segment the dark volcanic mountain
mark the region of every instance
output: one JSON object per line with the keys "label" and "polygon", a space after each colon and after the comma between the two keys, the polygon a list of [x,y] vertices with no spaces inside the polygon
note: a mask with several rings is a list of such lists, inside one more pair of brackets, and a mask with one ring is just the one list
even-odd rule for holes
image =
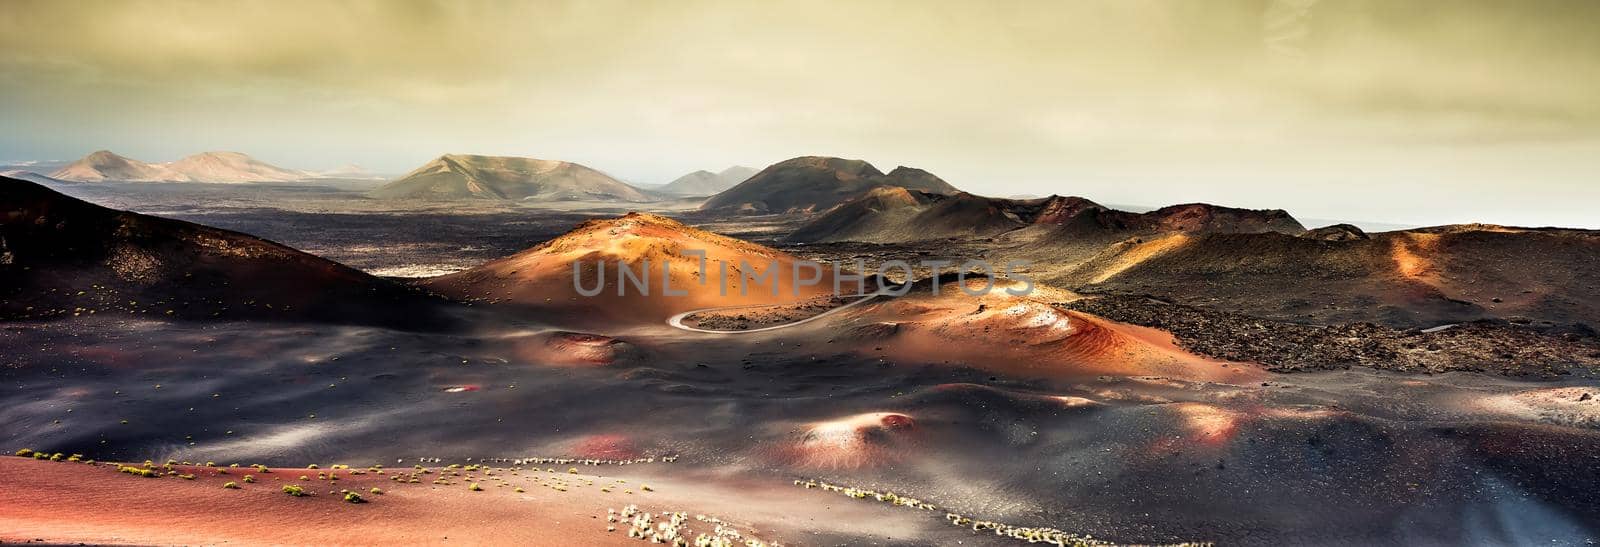
{"label": "dark volcanic mountain", "polygon": [[66,196],[32,182],[0,177],[0,319],[48,318],[75,315],[133,314],[160,318],[305,320],[408,325],[423,325],[435,317],[433,301],[416,291],[321,258],[247,235],[185,222],[108,209]]}
{"label": "dark volcanic mountain", "polygon": [[769,166],[738,185],[712,197],[701,206],[701,210],[731,213],[821,212],[860,196],[875,188],[896,187],[939,194],[954,194],[959,190],[933,175],[919,169],[900,167],[885,175],[866,161],[825,157],[808,156],[788,160]]}
{"label": "dark volcanic mountain", "polygon": [[728,189],[744,181],[757,172],[754,168],[739,166],[732,166],[719,173],[701,170],[684,175],[661,187],[658,191],[668,194],[694,196],[709,196]]}
{"label": "dark volcanic mountain", "polygon": [[985,253],[1031,261],[1031,277],[1077,292],[1146,295],[1269,319],[1324,324],[1370,321],[1404,329],[1484,319],[1527,322],[1555,328],[1600,316],[1600,232],[1469,225],[1368,234],[1353,226],[1339,225],[1307,231],[1285,211],[1240,209],[1201,204],[1178,205],[1143,213],[1114,210],[1075,196],[1016,201],[967,195],[940,195],[895,188],[879,188],[816,217],[789,235],[788,241],[898,243],[952,238],[993,240],[980,243]]}
{"label": "dark volcanic mountain", "polygon": [[946,195],[895,187],[880,187],[871,190],[865,195],[833,208],[797,229],[787,237],[787,241],[813,243],[847,241],[881,243],[896,243],[960,237],[988,237],[1027,226],[1040,211],[1045,200],[1010,200],[987,198],[966,193]]}
{"label": "dark volcanic mountain", "polygon": [[1359,227],[1349,224],[1335,224],[1306,231],[1301,237],[1331,241],[1365,240],[1371,237]]}
{"label": "dark volcanic mountain", "polygon": [[1083,198],[1053,196],[1040,214],[1032,223],[1044,226],[1057,226],[1055,235],[1076,235],[1185,232],[1190,233],[1254,233],[1271,232],[1299,235],[1306,229],[1284,210],[1253,210],[1198,203],[1174,205],[1143,213],[1136,213],[1108,208]]}
{"label": "dark volcanic mountain", "polygon": [[899,243],[932,239],[989,237],[1031,226],[1036,236],[1048,240],[1087,239],[1103,243],[1140,233],[1188,232],[1193,233],[1239,233],[1272,232],[1299,234],[1305,229],[1283,210],[1256,211],[1201,204],[1177,205],[1146,213],[1134,213],[1107,208],[1084,198],[1055,196],[1023,200],[981,197],[965,193],[945,195],[884,186],[836,207],[797,229],[787,240],[798,242],[824,242],[847,241],[879,243]]}
{"label": "dark volcanic mountain", "polygon": [[515,157],[446,154],[373,191],[373,196],[381,198],[443,199],[485,199],[527,201],[606,201],[645,202],[653,200],[640,190],[593,169],[572,162]]}

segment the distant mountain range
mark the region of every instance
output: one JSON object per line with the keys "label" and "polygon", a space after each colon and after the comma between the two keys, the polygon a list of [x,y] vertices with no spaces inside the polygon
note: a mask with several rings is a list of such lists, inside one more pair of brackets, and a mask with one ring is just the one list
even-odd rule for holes
{"label": "distant mountain range", "polygon": [[52,178],[66,181],[87,182],[192,182],[218,183],[285,182],[316,178],[316,174],[274,166],[238,152],[204,152],[166,163],[150,163],[122,156],[106,150],[99,150],[50,174]]}
{"label": "distant mountain range", "polygon": [[928,172],[916,168],[898,167],[886,175],[865,161],[827,157],[808,156],[791,159],[769,166],[741,183],[710,198],[701,206],[700,210],[727,213],[819,213],[858,197],[875,188],[896,187],[939,194],[953,194],[960,191]]}
{"label": "distant mountain range", "polygon": [[732,166],[718,173],[702,170],[686,174],[655,190],[667,194],[689,196],[709,196],[726,190],[744,181],[757,173],[757,169],[741,166]]}
{"label": "distant mountain range", "polygon": [[390,199],[484,199],[522,201],[602,201],[643,202],[656,201],[651,195],[599,171],[571,162],[518,157],[446,154],[373,191],[375,197]]}
{"label": "distant mountain range", "polygon": [[725,214],[774,213],[819,213],[857,197],[874,188],[893,187],[942,194],[958,193],[957,189],[928,172],[901,166],[886,175],[864,161],[825,157],[802,157],[780,162],[760,171],[737,165],[716,173],[704,170],[692,172],[661,186],[642,189],[594,169],[572,162],[521,157],[446,154],[375,190],[372,195],[379,198],[444,200],[467,199],[550,202],[567,201],[652,202],[691,196],[710,196],[700,209]]}
{"label": "distant mountain range", "polygon": [[[1255,317],[1312,324],[1370,322],[1398,328],[1423,328],[1483,318],[1554,328],[1569,324],[1592,325],[1600,310],[1593,273],[1600,262],[1600,231],[1458,225],[1369,234],[1349,224],[1307,230],[1286,212],[1187,203],[1140,213],[1116,210],[1076,196],[1010,200],[954,192],[940,193],[884,184],[809,219],[789,237],[789,241],[899,243],[938,240],[937,245],[980,245],[984,257],[1027,260],[1029,276],[1038,282],[1090,295],[1158,295],[1176,303],[1214,308]],[[290,287],[309,287],[351,295],[379,294],[377,309],[389,302],[408,307],[409,297],[365,275],[258,240],[189,224],[105,210],[22,180],[0,179],[0,209],[16,221],[0,223],[0,288],[0,316],[21,318],[71,312],[82,305],[67,297],[83,286],[117,287],[122,292],[95,302],[131,313],[167,313],[195,317],[275,316],[290,310],[332,320],[347,320],[339,302]],[[710,249],[712,258],[791,261],[776,251],[694,229],[656,215],[636,214],[609,221],[597,221],[522,253],[464,272],[422,282],[431,291],[462,299],[487,299],[527,308],[577,307],[594,314],[647,311],[629,319],[653,318],[726,301],[694,290],[689,298],[594,307],[572,295],[572,263],[598,259],[658,263],[692,249]],[[841,173],[866,173],[847,183],[856,187],[887,182],[939,186],[908,171],[885,176],[849,160],[803,158],[800,166],[772,167],[722,196],[763,181],[791,182],[795,172],[841,183]],[[835,193],[775,193],[813,211]],[[129,301],[156,303],[163,308],[130,308]],[[683,277],[673,286],[699,286],[698,279]],[[357,320],[385,316],[381,310]]]}

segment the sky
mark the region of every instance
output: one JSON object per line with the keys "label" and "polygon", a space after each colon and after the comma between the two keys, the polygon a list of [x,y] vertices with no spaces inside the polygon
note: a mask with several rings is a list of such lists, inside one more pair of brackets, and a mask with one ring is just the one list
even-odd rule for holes
{"label": "sky", "polygon": [[866,159],[886,171],[900,164],[926,169],[965,190],[984,195],[1081,195],[1104,203],[1154,205],[1201,201],[1233,206],[1286,209],[1300,217],[1419,224],[1472,222],[1600,228],[1600,36],[1600,3],[1587,0],[1069,0],[1057,2],[823,1],[428,2],[376,1],[5,1],[0,9],[0,161],[72,159],[102,148],[147,161],[167,161],[204,150],[236,150],[290,168],[325,169],[354,163],[382,173],[402,173],[446,152],[573,160],[636,183],[662,183],[686,172],[738,164],[759,167],[804,154]]}

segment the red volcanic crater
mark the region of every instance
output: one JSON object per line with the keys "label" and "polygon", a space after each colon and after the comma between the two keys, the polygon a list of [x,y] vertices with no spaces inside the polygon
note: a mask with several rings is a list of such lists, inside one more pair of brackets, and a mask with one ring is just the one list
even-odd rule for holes
{"label": "red volcanic crater", "polygon": [[911,452],[920,428],[913,418],[905,414],[889,412],[870,412],[809,424],[799,440],[773,450],[777,459],[789,465],[815,469],[846,469],[872,467],[901,460]]}
{"label": "red volcanic crater", "polygon": [[[426,280],[422,285],[447,296],[512,308],[536,310],[546,318],[560,317],[567,324],[658,323],[679,312],[722,306],[793,303],[829,295],[832,287],[831,271],[823,269],[815,285],[794,282],[798,258],[774,249],[683,225],[669,218],[647,213],[630,213],[619,218],[587,221],[568,233],[527,250],[466,271]],[[636,285],[624,285],[618,276],[623,266],[648,280],[648,295]],[[595,295],[583,296],[574,282],[589,290],[601,289]],[[705,268],[702,272],[699,253],[704,252]],[[810,280],[811,272],[805,269],[804,279]],[[668,285],[675,294],[666,295]]]}
{"label": "red volcanic crater", "polygon": [[991,292],[980,296],[965,295],[958,281],[942,283],[937,295],[926,285],[901,297],[848,311],[848,337],[862,352],[906,361],[962,364],[1009,374],[1052,377],[1082,377],[1108,374],[1123,376],[1157,376],[1190,380],[1235,382],[1252,380],[1263,374],[1257,367],[1215,360],[1191,354],[1177,346],[1170,334],[1155,329],[1120,323],[1084,313],[1057,308],[1053,303],[1079,299],[1077,294],[1041,286],[1033,287],[1030,295],[1009,295],[1004,289],[1019,287],[1018,281],[967,279],[966,288],[979,292],[992,282]]}

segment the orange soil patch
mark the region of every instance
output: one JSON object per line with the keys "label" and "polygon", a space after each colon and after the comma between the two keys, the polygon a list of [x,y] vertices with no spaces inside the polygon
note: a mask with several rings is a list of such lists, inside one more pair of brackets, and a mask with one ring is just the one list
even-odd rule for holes
{"label": "orange soil patch", "polygon": [[[1096,375],[1157,376],[1190,380],[1227,382],[1250,381],[1266,376],[1257,366],[1219,361],[1191,354],[1178,347],[1170,334],[1155,329],[1119,323],[1080,312],[1059,310],[1049,304],[1079,298],[1072,293],[1038,286],[1031,295],[1013,297],[1003,291],[1009,282],[999,281],[994,291],[982,296],[966,296],[954,282],[942,287],[937,297],[927,290],[850,312],[861,325],[855,331],[869,355],[880,349],[890,357],[917,362],[947,362],[965,364],[1012,374],[1059,377]],[[987,281],[968,279],[969,288],[981,288]]]}
{"label": "orange soil patch", "polygon": [[[620,322],[657,323],[674,314],[695,309],[724,306],[790,303],[832,294],[831,268],[814,269],[795,266],[799,259],[784,252],[690,227],[656,214],[632,213],[618,218],[585,222],[566,234],[535,247],[470,270],[427,280],[424,286],[453,297],[495,304],[585,312]],[[619,279],[620,263],[636,276],[648,277],[649,296],[643,295],[631,279],[625,284]],[[591,297],[582,296],[574,285],[574,263],[579,265],[579,280],[586,291],[604,284],[601,292]],[[672,290],[687,293],[671,297],[663,292],[663,280],[669,281]],[[795,284],[796,278],[819,278],[816,285]],[[706,267],[702,277],[701,260],[693,251],[706,252]],[[746,280],[746,276],[772,275],[766,279]]]}
{"label": "orange soil patch", "polygon": [[1236,435],[1241,417],[1239,413],[1228,409],[1201,403],[1177,403],[1172,406],[1182,418],[1182,422],[1192,441],[1208,445],[1217,445],[1229,441]]}
{"label": "orange soil patch", "polygon": [[1438,246],[1439,234],[1411,233],[1405,238],[1397,238],[1392,241],[1391,256],[1395,263],[1397,270],[1403,277],[1438,286],[1437,269],[1431,256]]}
{"label": "orange soil patch", "polygon": [[[583,473],[498,469],[491,475],[463,470],[445,486],[428,483],[442,474],[438,467],[419,484],[401,484],[387,478],[408,468],[386,470],[387,474],[352,475],[350,470],[275,469],[265,474],[249,468],[228,469],[179,466],[177,472],[197,475],[192,481],[175,477],[145,478],[117,472],[115,465],[53,462],[5,456],[0,457],[0,542],[46,541],[51,543],[317,545],[469,544],[474,545],[641,545],[640,541],[626,538],[626,523],[607,533],[606,511],[634,504],[649,512],[674,510],[719,517],[751,537],[788,544],[811,533],[852,534],[866,530],[899,538],[917,537],[942,530],[942,523],[925,515],[863,505],[834,503],[823,493],[796,492],[787,480],[766,482],[718,480],[683,469],[665,477],[665,469],[580,467]],[[337,492],[342,488],[361,493],[369,503],[347,504]],[[281,492],[284,484],[304,485],[310,496],[293,497]],[[318,472],[338,474],[338,481],[316,480]],[[240,490],[222,488],[227,481],[239,482]],[[696,532],[710,532],[703,522],[691,528]],[[241,482],[245,474],[255,475],[256,483]],[[469,490],[470,483],[480,483],[482,491]],[[383,489],[382,495],[368,492],[373,486]]]}
{"label": "orange soil patch", "polygon": [[1130,244],[1125,243],[1112,247],[1118,251],[1110,256],[1098,257],[1093,264],[1100,271],[1092,278],[1091,283],[1102,283],[1121,273],[1152,259],[1158,257],[1181,247],[1190,241],[1190,236],[1183,234],[1170,234],[1153,240]]}

